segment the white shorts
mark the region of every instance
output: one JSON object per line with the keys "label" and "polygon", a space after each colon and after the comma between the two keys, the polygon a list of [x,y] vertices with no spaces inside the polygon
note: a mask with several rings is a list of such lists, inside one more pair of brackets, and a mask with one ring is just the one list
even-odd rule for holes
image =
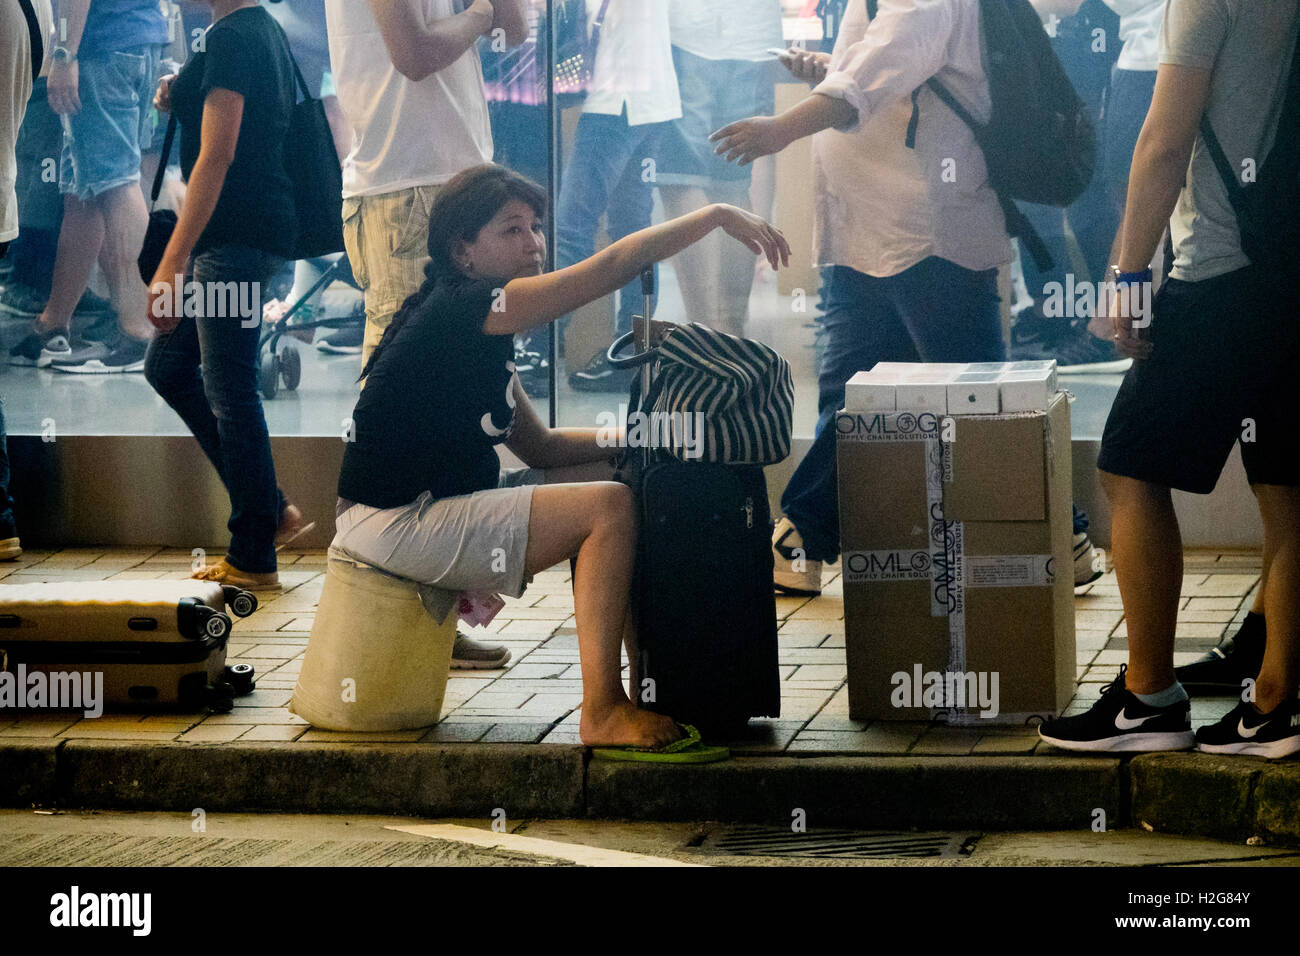
{"label": "white shorts", "polygon": [[336,518],[336,535],[331,546],[388,573],[442,589],[457,592],[494,592],[519,598],[525,587],[525,561],[534,486],[544,483],[544,471],[525,468],[502,471],[498,488],[434,501],[427,491],[408,505],[384,510],[355,503]]}

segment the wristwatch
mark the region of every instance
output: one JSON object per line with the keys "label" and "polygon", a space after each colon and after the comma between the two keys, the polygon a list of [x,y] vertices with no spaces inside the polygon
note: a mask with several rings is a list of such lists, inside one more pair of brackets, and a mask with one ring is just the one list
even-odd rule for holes
{"label": "wristwatch", "polygon": [[76,61],[76,54],[60,44],[54,47],[51,53],[52,60],[57,63],[67,64]]}

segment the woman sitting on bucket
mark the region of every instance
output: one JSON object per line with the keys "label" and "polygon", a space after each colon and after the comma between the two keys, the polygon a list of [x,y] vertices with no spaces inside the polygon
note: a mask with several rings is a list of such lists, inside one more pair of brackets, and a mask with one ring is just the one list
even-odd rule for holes
{"label": "woman sitting on bucket", "polygon": [[[631,588],[637,531],[633,494],[628,486],[609,480],[612,443],[595,429],[549,428],[538,417],[513,370],[513,339],[625,287],[649,266],[676,255],[720,228],[777,267],[789,261],[789,246],[780,232],[760,218],[730,205],[714,205],[624,238],[583,262],[551,274],[544,273],[546,196],[541,187],[499,165],[484,165],[465,170],[441,189],[431,213],[426,281],[395,316],[362,374],[365,383],[341,471],[335,547],[389,573],[451,591],[522,594],[527,577],[576,557],[573,585],[583,684],[580,738],[589,747],[663,748],[683,739],[683,730],[671,718],[638,709],[622,689],[620,653]],[[495,447],[503,444],[529,467],[502,473]]]}

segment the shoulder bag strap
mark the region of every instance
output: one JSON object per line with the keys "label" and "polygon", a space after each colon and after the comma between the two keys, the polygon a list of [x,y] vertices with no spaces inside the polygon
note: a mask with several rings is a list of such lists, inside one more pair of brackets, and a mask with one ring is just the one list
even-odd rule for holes
{"label": "shoulder bag strap", "polygon": [[170,116],[161,151],[159,162],[152,186],[150,206],[151,210],[158,200],[167,169],[178,123],[174,110]]}
{"label": "shoulder bag strap", "polygon": [[1235,211],[1239,210],[1244,187],[1237,177],[1222,145],[1211,125],[1207,115],[1203,115],[1200,127],[1200,132],[1215,166],[1226,188],[1231,205]]}
{"label": "shoulder bag strap", "polygon": [[282,25],[275,18],[271,17],[280,33],[286,53],[293,67],[298,89],[304,101],[315,99],[308,90],[304,77],[293,53],[289,39]]}

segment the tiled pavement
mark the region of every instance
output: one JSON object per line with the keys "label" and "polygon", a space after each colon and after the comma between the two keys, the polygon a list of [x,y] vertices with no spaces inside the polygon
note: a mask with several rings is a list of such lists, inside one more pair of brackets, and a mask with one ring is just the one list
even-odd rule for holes
{"label": "tiled pavement", "polygon": [[[0,741],[13,738],[100,739],[218,744],[233,741],[331,741],[579,744],[580,668],[567,566],[539,574],[522,599],[512,602],[489,627],[473,635],[509,645],[513,661],[506,670],[451,673],[441,723],[430,729],[388,734],[346,734],[316,730],[287,710],[323,584],[326,554],[315,551],[281,554],[282,594],[264,602],[254,616],[236,622],[227,658],[255,665],[258,689],[225,715],[106,715],[97,719],[49,715],[0,716]],[[836,576],[817,599],[778,597],[782,718],[753,722],[754,738],[734,746],[744,753],[924,755],[1019,755],[1051,750],[1026,728],[957,729],[922,723],[852,721],[848,716],[841,581]],[[1244,618],[1259,581],[1257,552],[1188,552],[1177,636],[1177,664],[1193,659]],[[0,583],[186,578],[193,558],[188,550],[118,548],[26,552],[17,562],[0,565]],[[1076,595],[1078,690],[1069,712],[1085,710],[1125,659],[1126,631],[1114,574],[1108,574]],[[1193,701],[1192,716],[1196,725],[1218,719],[1225,701]]]}

